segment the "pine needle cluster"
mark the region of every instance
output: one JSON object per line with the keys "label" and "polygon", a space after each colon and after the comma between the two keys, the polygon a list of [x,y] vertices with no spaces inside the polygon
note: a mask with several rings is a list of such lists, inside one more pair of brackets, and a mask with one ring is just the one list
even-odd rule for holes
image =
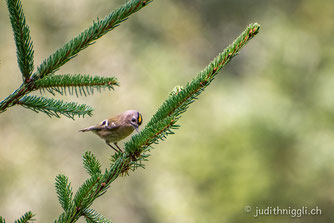
{"label": "pine needle cluster", "polygon": [[[28,212],[27,212],[22,216],[18,219],[13,222],[15,223],[26,223],[34,221],[33,217],[36,216],[30,211]],[[6,220],[2,217],[0,215],[0,223],[6,223]]]}
{"label": "pine needle cluster", "polygon": [[130,1],[114,11],[101,20],[94,21],[92,25],[61,47],[48,57],[38,66],[34,73],[34,55],[33,44],[29,28],[23,10],[22,4],[20,0],[6,0],[8,8],[10,20],[12,26],[16,48],[18,65],[22,75],[23,81],[22,85],[6,98],[0,102],[0,113],[5,111],[8,108],[15,105],[19,105],[37,112],[42,112],[50,116],[60,117],[62,115],[74,119],[75,116],[83,116],[87,115],[91,116],[93,110],[90,106],[84,105],[79,105],[73,102],[67,103],[59,100],[28,95],[32,92],[38,90],[43,94],[47,91],[54,95],[59,94],[74,94],[78,96],[94,94],[95,90],[99,92],[103,89],[111,90],[120,85],[115,77],[107,77],[78,74],[54,74],[62,66],[77,55],[81,51],[93,44],[96,40],[104,35],[118,26],[131,15],[147,5],[151,1],[135,0]]}

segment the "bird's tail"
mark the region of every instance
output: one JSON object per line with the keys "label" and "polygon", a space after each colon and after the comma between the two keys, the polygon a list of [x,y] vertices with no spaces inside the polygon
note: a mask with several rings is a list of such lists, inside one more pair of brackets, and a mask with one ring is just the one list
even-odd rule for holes
{"label": "bird's tail", "polygon": [[85,132],[89,131],[96,130],[96,127],[95,126],[91,126],[84,129],[78,131],[80,132]]}
{"label": "bird's tail", "polygon": [[79,132],[86,132],[90,130],[87,129],[83,129],[81,130],[77,131]]}

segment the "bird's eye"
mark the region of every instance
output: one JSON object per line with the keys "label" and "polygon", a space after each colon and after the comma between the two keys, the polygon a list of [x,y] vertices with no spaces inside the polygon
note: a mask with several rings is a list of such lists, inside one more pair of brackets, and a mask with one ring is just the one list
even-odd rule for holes
{"label": "bird's eye", "polygon": [[133,118],[132,117],[131,122],[136,122],[136,120],[137,119]]}

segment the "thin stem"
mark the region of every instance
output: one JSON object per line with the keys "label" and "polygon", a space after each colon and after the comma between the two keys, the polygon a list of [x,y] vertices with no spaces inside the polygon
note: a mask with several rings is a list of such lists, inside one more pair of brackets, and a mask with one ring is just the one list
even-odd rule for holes
{"label": "thin stem", "polygon": [[7,108],[15,105],[19,103],[19,99],[21,98],[32,91],[32,85],[30,84],[25,84],[25,83],[21,85],[21,86],[8,96],[2,101],[0,103],[0,113],[4,112]]}

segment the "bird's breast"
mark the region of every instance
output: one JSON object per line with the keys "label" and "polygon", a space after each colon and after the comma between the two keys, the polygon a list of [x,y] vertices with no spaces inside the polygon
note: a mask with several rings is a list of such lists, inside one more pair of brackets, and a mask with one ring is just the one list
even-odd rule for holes
{"label": "bird's breast", "polygon": [[116,129],[107,130],[109,129],[103,129],[95,133],[98,135],[102,138],[111,142],[116,142],[121,140],[125,138],[131,134],[133,132],[134,128],[130,125],[129,125],[120,126],[120,127]]}

